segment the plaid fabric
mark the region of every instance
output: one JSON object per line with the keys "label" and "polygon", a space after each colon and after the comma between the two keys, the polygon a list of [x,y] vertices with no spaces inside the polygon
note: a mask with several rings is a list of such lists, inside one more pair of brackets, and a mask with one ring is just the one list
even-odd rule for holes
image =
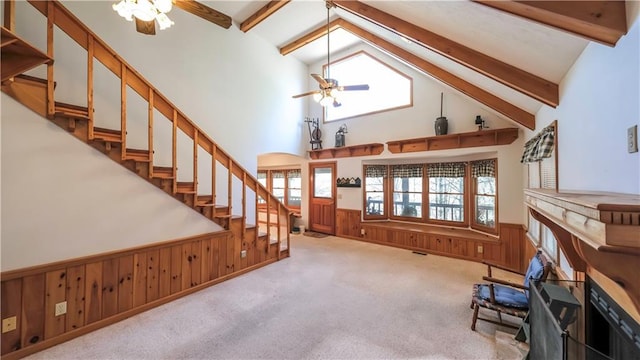
{"label": "plaid fabric", "polygon": [[267,173],[262,171],[259,171],[257,174],[257,176],[258,180],[262,179],[266,179],[267,177]]}
{"label": "plaid fabric", "polygon": [[387,176],[387,166],[385,165],[365,165],[365,177],[376,178],[383,177],[383,178]]}
{"label": "plaid fabric", "polygon": [[465,173],[466,163],[434,163],[432,164],[428,164],[427,171],[429,177],[464,177]]}
{"label": "plaid fabric", "polygon": [[301,170],[297,169],[293,169],[295,170],[288,170],[287,173],[287,177],[290,178],[300,178],[301,176]]}
{"label": "plaid fabric", "polygon": [[538,134],[528,141],[525,145],[523,154],[521,159],[521,163],[527,163],[541,161],[542,159],[550,157],[554,149],[555,141],[555,129],[553,125],[545,128]]}
{"label": "plaid fabric", "polygon": [[471,163],[471,174],[473,178],[482,177],[495,177],[495,173],[496,161],[493,159],[489,160],[485,160],[475,161]]}
{"label": "plaid fabric", "polygon": [[271,177],[275,179],[276,178],[284,178],[285,176],[283,171],[272,171],[271,173]]}
{"label": "plaid fabric", "polygon": [[491,303],[491,300],[486,300],[480,296],[480,286],[487,286],[487,284],[474,284],[472,294],[472,303],[477,304],[478,306],[497,311],[499,311],[502,313],[523,318],[525,318],[528,312],[528,309],[525,310],[508,307],[498,304]]}
{"label": "plaid fabric", "polygon": [[417,165],[396,165],[392,166],[392,170],[391,172],[393,178],[415,178],[422,177],[423,173],[423,165]]}

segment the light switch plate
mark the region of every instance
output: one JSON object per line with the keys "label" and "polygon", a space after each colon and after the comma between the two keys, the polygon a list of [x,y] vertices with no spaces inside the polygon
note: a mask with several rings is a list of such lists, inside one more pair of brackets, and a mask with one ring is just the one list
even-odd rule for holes
{"label": "light switch plate", "polygon": [[627,129],[627,139],[628,151],[629,153],[633,153],[638,152],[638,148],[637,131],[638,126],[636,125],[635,125]]}

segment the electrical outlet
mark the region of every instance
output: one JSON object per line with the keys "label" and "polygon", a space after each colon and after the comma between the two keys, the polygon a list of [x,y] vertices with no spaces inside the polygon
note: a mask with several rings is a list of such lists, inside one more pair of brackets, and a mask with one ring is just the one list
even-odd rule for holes
{"label": "electrical outlet", "polygon": [[482,254],[483,252],[483,247],[482,245],[478,245],[477,250],[478,254]]}
{"label": "electrical outlet", "polygon": [[55,316],[58,316],[66,314],[67,310],[67,303],[68,302],[65,301],[55,304]]}
{"label": "electrical outlet", "polygon": [[365,229],[361,229],[361,234],[362,236],[366,235],[366,233]]}
{"label": "electrical outlet", "polygon": [[247,251],[245,250],[241,250],[241,255],[240,253],[241,258],[245,258],[247,255]]}
{"label": "electrical outlet", "polygon": [[637,131],[638,126],[636,125],[635,125],[627,129],[627,143],[628,151],[629,153],[633,153],[638,152],[638,148]]}
{"label": "electrical outlet", "polygon": [[14,316],[2,320],[2,333],[6,333],[15,330],[17,326],[17,318],[18,317]]}

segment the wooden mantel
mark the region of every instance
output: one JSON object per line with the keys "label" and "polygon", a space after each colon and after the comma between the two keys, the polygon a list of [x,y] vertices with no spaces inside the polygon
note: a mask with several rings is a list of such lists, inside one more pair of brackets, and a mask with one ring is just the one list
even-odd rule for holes
{"label": "wooden mantel", "polygon": [[471,132],[418,138],[392,141],[387,142],[388,149],[392,153],[402,153],[424,151],[440,150],[473,147],[501,145],[505,145],[513,143],[518,137],[518,128],[503,128],[499,129],[483,130]]}
{"label": "wooden mantel", "polygon": [[384,149],[384,144],[378,143],[371,143],[369,144],[365,144],[332,148],[308,151],[310,158],[314,160],[321,159],[326,159],[348,157],[362,156],[377,155],[381,154]]}
{"label": "wooden mantel", "polygon": [[542,189],[525,189],[525,202],[533,216],[551,229],[564,253],[576,271],[584,271],[585,264],[603,274],[621,287],[633,303],[637,311],[640,311],[640,195],[600,192],[557,191]]}

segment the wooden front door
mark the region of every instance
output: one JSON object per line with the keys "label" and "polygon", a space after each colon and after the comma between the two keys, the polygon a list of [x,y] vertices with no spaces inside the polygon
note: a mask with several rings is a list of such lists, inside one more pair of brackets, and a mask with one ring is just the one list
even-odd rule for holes
{"label": "wooden front door", "polygon": [[310,163],[309,174],[310,183],[309,220],[309,229],[318,232],[335,235],[336,193],[336,162],[328,162],[326,163]]}

